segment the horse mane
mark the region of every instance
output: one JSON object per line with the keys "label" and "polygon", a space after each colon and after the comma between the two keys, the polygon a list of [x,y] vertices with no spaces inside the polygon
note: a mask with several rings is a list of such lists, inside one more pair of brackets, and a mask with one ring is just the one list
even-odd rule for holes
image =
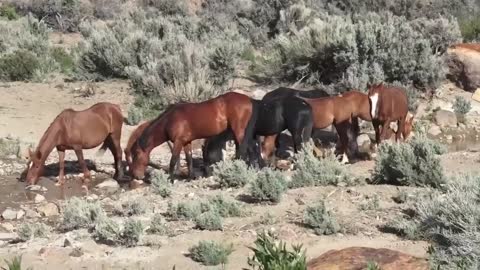
{"label": "horse mane", "polygon": [[73,111],[73,109],[65,109],[59,114],[58,114],[50,124],[46,130],[43,134],[36,148],[36,151],[40,151],[40,147],[44,144],[52,130],[53,127],[55,123],[57,123],[62,116],[63,118],[64,113],[66,112]]}
{"label": "horse mane", "polygon": [[166,109],[159,115],[153,120],[150,123],[144,130],[137,140],[139,145],[143,151],[147,147],[148,139],[150,136],[154,126],[161,120],[162,120],[165,115],[173,108],[177,105],[181,104],[185,104],[187,102],[180,101],[179,103],[173,104],[168,105]]}

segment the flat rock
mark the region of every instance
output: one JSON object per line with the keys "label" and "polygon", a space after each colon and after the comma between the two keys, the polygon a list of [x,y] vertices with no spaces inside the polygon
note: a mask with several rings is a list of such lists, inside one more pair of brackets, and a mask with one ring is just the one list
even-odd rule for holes
{"label": "flat rock", "polygon": [[44,205],[38,207],[37,210],[41,215],[46,217],[59,215],[59,210],[57,205],[53,203],[48,203]]}
{"label": "flat rock", "polygon": [[14,240],[18,238],[18,235],[15,233],[0,233],[0,241],[9,241]]}
{"label": "flat rock", "polygon": [[477,88],[472,96],[472,99],[478,102],[480,102],[480,88]]}
{"label": "flat rock", "polygon": [[16,219],[20,219],[24,217],[25,215],[25,211],[24,210],[20,210],[17,212]]}
{"label": "flat rock", "polygon": [[47,191],[47,188],[44,187],[39,185],[29,185],[25,187],[26,190],[31,191],[40,191],[44,192]]}
{"label": "flat rock", "polygon": [[307,267],[308,270],[362,270],[367,269],[368,262],[373,262],[378,265],[379,269],[386,270],[396,270],[400,269],[405,270],[429,270],[429,265],[426,259],[416,257],[400,252],[383,248],[379,249],[363,247],[350,247],[340,250],[331,250],[308,262]]}
{"label": "flat rock", "polygon": [[428,131],[427,130],[428,135],[436,137],[437,136],[441,134],[442,132],[440,127],[436,125],[431,125],[431,126]]}
{"label": "flat rock", "polygon": [[113,179],[108,179],[100,183],[96,186],[96,188],[101,189],[107,189],[111,190],[115,189],[115,190],[119,188],[120,187],[117,181]]}
{"label": "flat rock", "polygon": [[44,196],[40,194],[36,194],[34,198],[34,202],[37,203],[37,204],[42,202],[45,201],[45,197]]}
{"label": "flat rock", "polygon": [[15,220],[17,217],[17,213],[18,211],[8,208],[2,213],[2,216],[5,221],[6,220]]}
{"label": "flat rock", "polygon": [[10,223],[6,222],[0,225],[5,231],[9,232],[13,232],[15,230],[15,226]]}
{"label": "flat rock", "polygon": [[436,112],[435,113],[435,121],[438,126],[443,127],[457,127],[458,120],[456,114],[453,112],[445,110],[440,110]]}

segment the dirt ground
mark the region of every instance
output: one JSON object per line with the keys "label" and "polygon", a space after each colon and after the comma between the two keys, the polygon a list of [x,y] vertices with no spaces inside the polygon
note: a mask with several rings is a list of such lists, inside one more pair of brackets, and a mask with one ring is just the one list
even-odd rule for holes
{"label": "dirt ground", "polygon": [[[113,247],[95,243],[85,230],[63,233],[54,233],[47,239],[37,239],[28,243],[9,244],[3,241],[0,245],[0,261],[22,253],[24,266],[32,266],[35,270],[42,269],[171,269],[175,265],[177,269],[220,269],[220,267],[205,267],[188,258],[188,249],[200,240],[215,240],[233,244],[234,250],[225,269],[240,269],[247,266],[247,257],[252,254],[249,249],[256,237],[256,231],[263,228],[277,231],[281,239],[291,243],[302,243],[307,250],[308,260],[330,250],[353,246],[359,246],[394,249],[418,256],[425,257],[428,243],[407,241],[381,230],[382,226],[399,216],[404,205],[394,203],[392,197],[402,191],[412,194],[423,191],[417,188],[365,184],[352,187],[324,187],[289,190],[278,205],[252,204],[244,203],[244,208],[251,213],[244,218],[226,218],[223,232],[214,232],[194,230],[190,222],[175,222],[169,225],[176,230],[176,236],[158,238],[159,247],[142,246],[131,248]],[[0,85],[0,137],[17,137],[26,142],[36,143],[55,116],[65,108],[84,109],[99,101],[108,101],[120,104],[125,115],[133,98],[128,94],[129,85],[121,80],[94,84],[92,97],[82,96],[90,86],[86,83],[67,83],[59,81],[51,83],[11,83]],[[344,229],[341,233],[329,236],[319,236],[300,224],[305,207],[314,203],[319,199],[324,199]],[[191,182],[179,181],[174,185],[172,201],[196,200],[220,193],[227,197],[238,199],[246,190],[219,190],[211,188],[211,179],[202,178]],[[463,150],[442,155],[442,165],[448,174],[477,172],[480,159],[480,148],[476,142],[467,143]],[[153,197],[148,187],[131,190],[124,186],[125,191],[120,196],[140,196],[150,200],[154,212],[165,212],[169,200]],[[375,161],[360,161],[347,167],[354,177],[362,179],[370,177]],[[10,177],[0,177],[3,186],[13,186],[9,193],[22,193],[23,205],[34,204],[23,196],[21,189],[25,183],[17,182],[15,175]],[[85,151],[85,157],[105,167],[112,167],[113,159],[109,153],[100,158],[95,157],[96,149]],[[168,149],[164,145],[153,152],[153,160],[163,165],[167,164],[169,157]],[[360,206],[371,201],[375,196],[379,199],[379,208],[371,210],[362,210]],[[123,130],[122,147],[124,147],[129,135],[135,127],[125,125]],[[82,257],[73,257],[69,255],[74,247],[81,247],[84,253]],[[41,184],[52,190],[56,188],[49,179],[42,179]],[[451,99],[452,94],[446,90],[446,94],[437,100],[439,104]],[[46,164],[55,164],[58,159],[56,153],[52,153]],[[274,217],[272,224],[266,224],[264,216],[268,213]],[[66,238],[73,242],[73,247],[62,247]],[[76,161],[75,154],[67,152],[67,160]],[[80,186],[79,180],[69,180],[69,186]],[[60,199],[53,196],[46,199],[54,202]],[[109,196],[101,195],[102,200]],[[0,196],[7,196],[4,191]]]}

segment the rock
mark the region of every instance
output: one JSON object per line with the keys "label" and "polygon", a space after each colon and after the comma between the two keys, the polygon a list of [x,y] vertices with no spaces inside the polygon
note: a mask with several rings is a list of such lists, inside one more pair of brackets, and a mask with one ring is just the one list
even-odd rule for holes
{"label": "rock", "polygon": [[98,200],[99,196],[98,198],[98,195],[94,194],[90,194],[92,195],[86,197],[86,200],[91,202],[92,201]]}
{"label": "rock", "polygon": [[367,264],[370,262],[376,262],[380,270],[395,270],[399,269],[406,270],[429,270],[429,265],[427,260],[396,251],[383,248],[379,249],[363,247],[351,247],[340,250],[331,250],[314,259],[309,261],[307,265],[307,270],[356,270],[367,269]]}
{"label": "rock", "polygon": [[0,233],[0,241],[9,241],[16,240],[18,237],[19,236],[15,233]]}
{"label": "rock", "polygon": [[456,114],[453,112],[445,110],[440,110],[436,112],[435,113],[435,120],[438,126],[439,125],[441,127],[456,127],[458,122]]}
{"label": "rock", "polygon": [[477,88],[475,92],[474,93],[471,98],[476,101],[479,102],[480,102],[480,88]]}
{"label": "rock", "polygon": [[44,205],[38,207],[37,210],[41,215],[47,217],[51,216],[55,216],[59,214],[59,210],[56,204],[52,203],[48,203]]}
{"label": "rock", "polygon": [[73,246],[71,242],[68,238],[65,238],[63,245],[63,247],[69,247]]}
{"label": "rock", "polygon": [[37,204],[42,202],[45,201],[45,197],[43,195],[37,194],[36,194],[34,198],[34,202],[37,203]]}
{"label": "rock", "polygon": [[447,142],[452,142],[453,140],[453,136],[451,135],[446,135],[445,138]]}
{"label": "rock", "polygon": [[25,189],[29,191],[40,191],[44,192],[48,190],[48,189],[42,186],[36,185],[28,185],[30,186],[26,186]]}
{"label": "rock", "polygon": [[28,218],[38,218],[42,216],[37,212],[31,209],[25,209],[26,215],[24,215]]}
{"label": "rock", "polygon": [[5,170],[4,170],[0,168],[0,176],[5,176],[6,175]]}
{"label": "rock", "polygon": [[104,181],[96,186],[96,188],[101,189],[116,190],[120,187],[117,181],[113,179],[108,179]]}
{"label": "rock", "polygon": [[25,211],[23,210],[19,210],[17,213],[16,218],[17,220],[23,218],[25,215]]}
{"label": "rock", "polygon": [[186,195],[188,196],[185,197],[192,198],[196,195],[192,192]]}
{"label": "rock", "polygon": [[10,223],[6,222],[0,225],[5,231],[9,232],[13,232],[15,230],[15,226]]}
{"label": "rock", "polygon": [[73,252],[70,252],[69,256],[74,257],[80,257],[84,255],[84,254],[83,250],[79,247],[75,248],[71,251]]}
{"label": "rock", "polygon": [[265,96],[266,92],[267,91],[256,89],[258,90],[256,90],[252,92],[252,96],[254,99],[258,99],[260,100]]}
{"label": "rock", "polygon": [[462,88],[470,92],[476,91],[480,86],[480,44],[472,44],[465,43],[461,44],[456,44],[447,49],[447,63],[449,70],[448,78]]}
{"label": "rock", "polygon": [[6,220],[15,220],[17,217],[17,211],[13,210],[14,209],[7,208],[2,214],[3,219]]}
{"label": "rock", "polygon": [[428,133],[428,135],[435,137],[441,134],[442,132],[440,127],[436,125],[432,124],[427,133]]}

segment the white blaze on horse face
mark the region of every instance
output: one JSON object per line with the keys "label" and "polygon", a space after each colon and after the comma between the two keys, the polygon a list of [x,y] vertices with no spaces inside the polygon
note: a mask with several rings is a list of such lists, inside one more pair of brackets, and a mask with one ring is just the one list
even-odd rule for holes
{"label": "white blaze on horse face", "polygon": [[29,165],[28,166],[30,170],[33,166],[33,162],[29,162]]}
{"label": "white blaze on horse face", "polygon": [[371,112],[372,118],[376,118],[378,116],[376,115],[377,109],[378,97],[378,93],[376,93],[369,97],[371,102]]}
{"label": "white blaze on horse face", "polygon": [[349,162],[348,156],[345,154],[347,153],[343,153],[342,157],[341,164],[345,164]]}

